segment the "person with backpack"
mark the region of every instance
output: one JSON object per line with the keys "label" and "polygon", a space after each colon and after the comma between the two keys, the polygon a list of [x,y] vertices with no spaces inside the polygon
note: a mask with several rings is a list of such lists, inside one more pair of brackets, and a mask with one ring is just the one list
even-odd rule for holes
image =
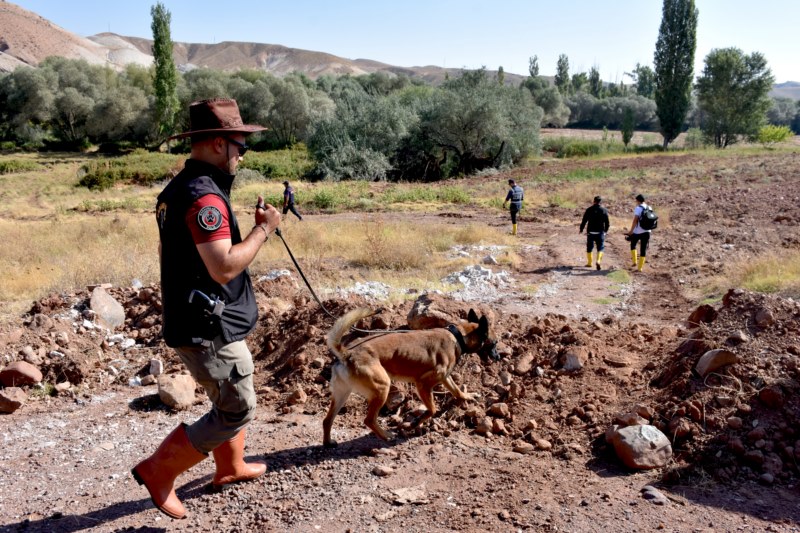
{"label": "person with backpack", "polygon": [[516,184],[514,179],[509,179],[508,184],[510,188],[503,204],[503,209],[510,201],[510,212],[512,223],[512,235],[517,235],[517,215],[521,210],[524,197],[524,193],[522,188]]}
{"label": "person with backpack", "polygon": [[608,212],[606,208],[600,205],[602,201],[601,196],[594,196],[593,205],[586,209],[579,230],[581,234],[586,226],[587,232],[587,262],[586,267],[592,267],[592,252],[595,244],[597,248],[597,254],[595,263],[597,271],[601,270],[601,264],[603,253],[605,236],[608,231],[610,226]]}
{"label": "person with backpack", "polygon": [[[642,272],[646,259],[646,254],[652,230],[656,228],[658,218],[650,206],[645,203],[645,198],[642,194],[638,194],[635,198],[638,204],[634,210],[634,214],[630,229],[626,234],[626,239],[630,242],[631,255],[633,266]],[[640,242],[640,250],[637,258],[636,244]]]}

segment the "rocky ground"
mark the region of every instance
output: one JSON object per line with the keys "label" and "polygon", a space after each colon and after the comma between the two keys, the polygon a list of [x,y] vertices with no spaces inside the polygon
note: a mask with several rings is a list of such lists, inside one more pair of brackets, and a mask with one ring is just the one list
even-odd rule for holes
{"label": "rocky ground", "polygon": [[[718,160],[715,167],[692,156],[624,159],[590,163],[630,171],[633,191],[647,178],[652,189],[671,191],[651,202],[669,211],[669,220],[657,231],[644,273],[633,273],[619,227],[611,230],[603,271],[583,267],[582,237],[575,230],[583,209],[547,208],[525,214],[520,224],[520,266],[513,269],[483,262],[493,250],[465,249],[476,265],[459,273],[465,286],[455,295],[427,295],[434,308],[448,315],[465,317],[470,307],[491,316],[503,358],[495,363],[470,354],[454,370],[455,381],[480,398],[461,405],[444,392],[435,395],[442,412],[424,429],[409,425],[422,406],[412,389],[398,383],[381,420],[400,435],[396,441],[384,444],[363,427],[364,401],[354,396],[335,422],[333,436],[341,445],[332,451],[320,447],[331,359],[323,339],[333,320],[311,297],[296,274],[254,277],[262,317],[248,342],[255,359],[259,412],[248,433],[248,456],[270,466],[265,477],[217,495],[206,492],[214,462],[206,461],[179,478],[179,493],[191,515],[179,522],[160,515],[128,472],[132,465],[153,451],[167,433],[181,421],[192,422],[208,408],[200,389],[186,410],[166,408],[150,378],[153,358],[162,362],[165,376],[181,375],[183,366],[160,341],[160,288],[135,287],[56,294],[35,303],[28,314],[0,330],[0,352],[6,373],[23,361],[41,373],[42,386],[13,383],[1,391],[0,404],[19,407],[0,418],[0,531],[207,531],[643,531],[800,531],[798,358],[800,354],[800,304],[788,297],[766,296],[731,287],[721,300],[701,307],[696,293],[731,260],[800,247],[797,155],[767,157]],[[652,470],[628,469],[606,437],[610,427],[632,425],[653,425],[668,438],[673,454],[665,466]],[[394,305],[373,300],[370,290],[356,290],[327,299],[324,305],[333,317],[359,305],[385,308],[368,328],[405,328],[414,300]],[[467,221],[506,226],[507,220],[492,213],[432,213],[422,216],[455,224]],[[121,324],[109,332],[100,318],[102,291],[122,305]],[[702,188],[669,187],[675,176],[704,183]],[[630,205],[608,206],[626,219]],[[608,273],[627,271],[630,282]]]}

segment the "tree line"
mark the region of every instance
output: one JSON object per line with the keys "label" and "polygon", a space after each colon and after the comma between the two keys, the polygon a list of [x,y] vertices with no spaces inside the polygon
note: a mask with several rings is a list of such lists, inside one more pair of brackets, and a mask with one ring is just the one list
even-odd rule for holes
{"label": "tree line", "polygon": [[90,145],[159,147],[170,134],[187,128],[189,102],[206,98],[231,97],[238,101],[244,122],[265,125],[270,130],[252,139],[257,149],[279,148],[305,142],[316,162],[319,176],[331,179],[384,179],[431,180],[514,164],[539,150],[539,127],[579,127],[621,129],[629,141],[633,128],[661,132],[665,149],[686,127],[699,127],[708,140],[721,148],[756,133],[767,122],[800,130],[799,102],[767,97],[774,80],[763,56],[757,52],[748,55],[734,47],[713,51],[705,58],[705,70],[693,81],[693,67],[698,13],[693,0],[664,0],[662,20],[654,56],[654,67],[637,64],[627,75],[631,83],[603,83],[597,65],[586,72],[570,73],[568,56],[559,56],[553,82],[540,75],[537,55],[529,59],[529,76],[517,87],[506,85],[502,68],[493,77],[484,69],[466,72],[435,87],[405,77],[380,73],[358,76],[323,76],[313,81],[299,72],[280,78],[256,69],[231,73],[199,68],[180,74],[172,61],[169,28],[171,16],[161,3],[152,7],[155,63],[149,69],[131,64],[121,72],[82,61],[50,57],[37,68],[22,68],[0,75],[0,141],[30,148],[76,149]]}

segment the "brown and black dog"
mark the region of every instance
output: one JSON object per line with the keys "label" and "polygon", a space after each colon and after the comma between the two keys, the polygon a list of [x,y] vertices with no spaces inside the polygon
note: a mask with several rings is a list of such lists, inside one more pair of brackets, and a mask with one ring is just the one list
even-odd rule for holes
{"label": "brown and black dog", "polygon": [[444,328],[389,333],[374,337],[359,339],[346,348],[342,343],[342,338],[349,328],[363,318],[377,314],[370,309],[360,308],[349,312],[337,320],[328,334],[327,344],[338,359],[333,365],[331,382],[332,402],[323,423],[323,444],[327,447],[337,446],[330,438],[333,420],[354,390],[369,401],[365,423],[379,438],[386,440],[393,438],[392,434],[381,427],[377,420],[379,411],[387,400],[392,378],[414,383],[427,412],[416,421],[417,426],[437,413],[432,390],[439,382],[459,400],[472,400],[473,396],[460,390],[449,375],[464,353],[479,353],[497,360],[496,340],[491,335],[488,319],[484,316],[479,319],[471,308],[467,320]]}

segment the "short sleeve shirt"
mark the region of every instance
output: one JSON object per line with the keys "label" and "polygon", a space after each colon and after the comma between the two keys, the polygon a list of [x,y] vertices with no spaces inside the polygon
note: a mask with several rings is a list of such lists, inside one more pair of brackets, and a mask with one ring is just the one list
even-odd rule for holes
{"label": "short sleeve shirt", "polygon": [[192,234],[195,245],[225,239],[231,239],[228,210],[224,201],[218,196],[214,194],[208,194],[201,197],[194,202],[187,212],[185,221]]}

